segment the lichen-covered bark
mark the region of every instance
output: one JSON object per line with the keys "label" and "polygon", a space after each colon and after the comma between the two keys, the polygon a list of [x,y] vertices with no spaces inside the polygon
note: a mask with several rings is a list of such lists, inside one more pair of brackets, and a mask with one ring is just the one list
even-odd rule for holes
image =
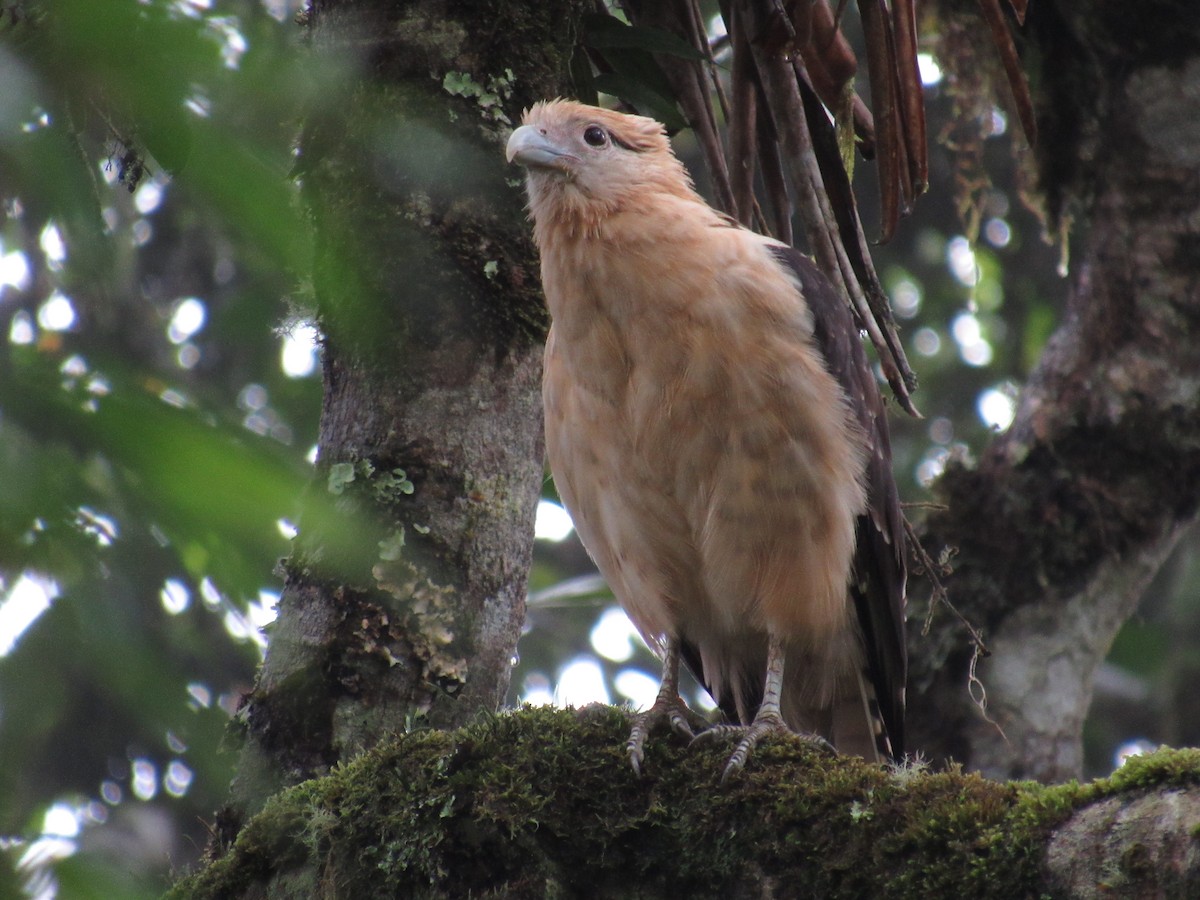
{"label": "lichen-covered bark", "polygon": [[1055,831],[1046,852],[1046,865],[1055,894],[1075,898],[1110,898],[1116,896],[1186,897],[1195,894],[1197,879],[1196,827],[1200,820],[1200,792],[1170,787],[1110,797],[1081,808],[1060,828]]}
{"label": "lichen-covered bark", "polygon": [[232,831],[241,812],[255,810],[276,788],[309,778],[411,726],[450,727],[497,708],[504,695],[522,619],[534,512],[543,476],[539,375],[545,320],[519,187],[504,165],[503,143],[511,122],[535,99],[567,92],[566,76],[581,4],[519,4],[457,0],[313,0],[306,21],[315,70],[329,89],[304,126],[296,170],[314,226],[314,306],[323,336],[324,396],[317,471],[294,554],[283,563],[286,585],[266,662],[238,717],[244,742],[233,798]]}
{"label": "lichen-covered bark", "polygon": [[1074,216],[1070,293],[1063,319],[1023,391],[1013,426],[988,449],[975,469],[951,469],[939,487],[947,508],[926,523],[926,544],[958,549],[949,586],[956,606],[982,628],[993,656],[978,667],[996,727],[984,721],[966,696],[967,655],[951,647],[950,626],[930,641],[914,640],[913,744],[936,756],[951,756],[992,776],[1060,780],[1080,774],[1080,731],[1090,701],[1093,672],[1183,528],[1195,520],[1200,496],[1200,167],[1200,21],[1193,3],[1153,2],[1138,7],[1103,1],[1069,4],[1034,0],[1029,7],[1026,48],[1039,105],[1039,167],[1053,214]]}
{"label": "lichen-covered bark", "polygon": [[630,718],[609,706],[575,713],[542,708],[508,714],[452,732],[424,731],[381,745],[342,769],[277,796],[244,830],[228,855],[175,886],[171,898],[303,897],[308,898],[479,897],[696,898],[1015,898],[1049,896],[1185,896],[1200,874],[1194,838],[1200,819],[1200,751],[1164,751],[1132,761],[1112,778],[1082,786],[1004,785],[959,772],[892,771],[852,757],[834,757],[795,737],[773,738],[761,745],[745,771],[724,784],[719,783],[728,747],[719,741],[694,746],[666,734],[651,740],[642,778],[633,774],[623,751]]}

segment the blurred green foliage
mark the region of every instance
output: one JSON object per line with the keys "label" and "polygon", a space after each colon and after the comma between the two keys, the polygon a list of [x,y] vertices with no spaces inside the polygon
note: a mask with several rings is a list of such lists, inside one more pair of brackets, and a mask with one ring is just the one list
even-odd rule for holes
{"label": "blurred green foliage", "polygon": [[[0,260],[0,545],[1,603],[17,595],[24,574],[50,590],[49,606],[6,651],[12,632],[0,637],[0,834],[24,840],[5,854],[8,865],[54,848],[38,835],[52,822],[80,852],[53,868],[61,896],[157,896],[170,868],[192,861],[207,838],[203,822],[225,798],[233,757],[218,750],[226,723],[262,652],[255,622],[280,586],[273,573],[310,476],[320,398],[316,372],[293,378],[280,367],[284,323],[303,313],[291,303],[309,269],[309,235],[291,178],[293,140],[322,74],[296,53],[295,4],[222,3],[119,0],[0,1]],[[6,629],[22,604],[15,602],[0,613]],[[305,343],[291,346],[303,370]]]}

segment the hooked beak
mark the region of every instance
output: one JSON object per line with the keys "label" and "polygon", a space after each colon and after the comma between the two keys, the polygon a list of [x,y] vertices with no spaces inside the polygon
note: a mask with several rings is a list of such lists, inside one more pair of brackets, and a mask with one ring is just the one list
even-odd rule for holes
{"label": "hooked beak", "polygon": [[529,125],[522,125],[514,131],[507,142],[506,157],[509,163],[515,162],[523,166],[534,168],[542,168],[563,169],[571,155],[559,149],[538,129]]}

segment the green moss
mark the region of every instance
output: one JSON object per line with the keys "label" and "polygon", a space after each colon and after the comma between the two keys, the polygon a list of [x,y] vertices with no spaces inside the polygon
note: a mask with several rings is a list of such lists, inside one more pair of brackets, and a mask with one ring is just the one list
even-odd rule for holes
{"label": "green moss", "polygon": [[[328,775],[281,794],[244,828],[228,855],[176,885],[172,897],[227,897],[286,873],[289,885],[311,882],[318,897],[730,896],[748,876],[794,885],[795,893],[832,898],[937,896],[1018,897],[1039,895],[1044,846],[1051,831],[1080,807],[1108,796],[1166,785],[1195,784],[1200,777],[1200,751],[1164,751],[1133,760],[1113,777],[1087,785],[1000,784],[960,772],[896,773],[855,758],[830,756],[799,740],[772,740],[761,746],[744,772],[723,786],[719,777],[729,748],[718,739],[690,746],[662,733],[651,738],[641,779],[631,771],[624,753],[629,716],[612,707],[592,707],[578,714],[541,707],[484,719],[453,733],[417,732],[381,746]],[[1125,862],[1134,873],[1142,859],[1135,851]]]}
{"label": "green moss", "polygon": [[1111,777],[1096,782],[1094,788],[1104,792],[1103,796],[1139,789],[1149,789],[1163,786],[1186,787],[1200,784],[1200,749],[1190,748],[1176,749],[1164,748],[1152,753],[1130,757]]}

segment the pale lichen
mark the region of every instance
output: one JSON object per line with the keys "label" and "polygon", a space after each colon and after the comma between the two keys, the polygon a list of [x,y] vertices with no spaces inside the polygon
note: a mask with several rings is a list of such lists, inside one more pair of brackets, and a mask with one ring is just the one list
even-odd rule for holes
{"label": "pale lichen", "polygon": [[383,559],[374,565],[373,574],[378,588],[397,601],[397,610],[403,621],[396,623],[415,656],[421,661],[425,680],[439,685],[452,694],[466,683],[467,661],[450,650],[455,638],[454,625],[457,614],[454,588],[438,585],[407,560],[397,558],[391,560]]}

